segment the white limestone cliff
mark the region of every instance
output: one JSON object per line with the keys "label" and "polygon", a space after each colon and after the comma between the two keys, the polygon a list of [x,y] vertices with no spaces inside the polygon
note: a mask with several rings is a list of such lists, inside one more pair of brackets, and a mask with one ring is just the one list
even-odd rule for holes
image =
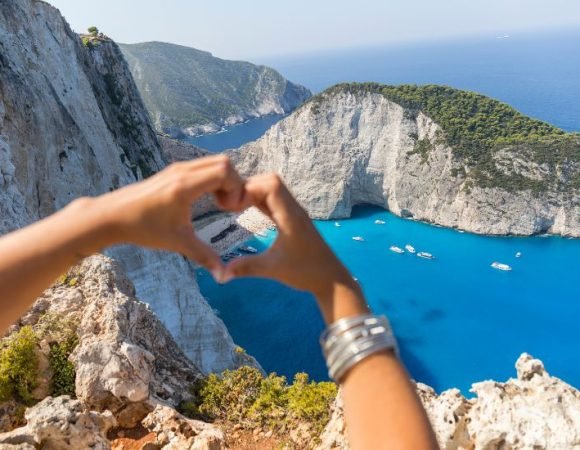
{"label": "white limestone cliff", "polygon": [[[580,448],[580,392],[561,380],[548,374],[541,361],[533,358],[527,354],[522,354],[516,363],[517,378],[505,382],[485,381],[474,384],[471,390],[476,396],[467,400],[457,389],[451,389],[438,395],[428,386],[418,383],[417,391],[427,412],[442,450],[499,450],[503,449],[520,450],[570,450]],[[321,437],[317,450],[349,449],[340,397],[334,407],[331,419]]]}
{"label": "white limestone cliff", "polygon": [[[267,171],[278,171],[312,217],[325,219],[349,217],[353,206],[364,203],[381,206],[401,216],[484,234],[504,234],[525,235],[545,232],[580,237],[580,192],[549,190],[537,196],[526,190],[513,192],[500,188],[483,188],[469,184],[462,172],[466,167],[454,157],[451,147],[437,139],[440,126],[422,112],[415,114],[378,93],[353,94],[347,91],[338,90],[308,103],[274,126],[261,138],[231,153],[240,171],[247,175]],[[504,172],[522,174],[532,178],[544,176],[546,169],[528,160],[520,153],[516,154],[507,150],[496,155],[496,163]],[[427,137],[434,145],[426,160],[414,150],[416,142]],[[580,161],[574,161],[562,170],[561,177],[576,176],[580,173]]]}
{"label": "white limestone cliff", "polygon": [[[54,6],[38,0],[15,0],[2,3],[0,10],[0,235],[56,212],[76,197],[97,195],[136,181],[162,168],[165,164],[156,136],[126,64],[116,44],[107,40],[85,47]],[[129,247],[120,247],[107,252],[117,258],[135,285],[139,297],[150,305],[191,360],[203,371],[218,371],[236,366],[238,361],[235,346],[222,321],[217,318],[199,291],[191,264],[179,256]]]}

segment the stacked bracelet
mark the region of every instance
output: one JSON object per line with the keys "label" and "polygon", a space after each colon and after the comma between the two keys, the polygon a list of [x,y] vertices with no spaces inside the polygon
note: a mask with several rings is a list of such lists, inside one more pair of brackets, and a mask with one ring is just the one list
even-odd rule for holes
{"label": "stacked bracelet", "polygon": [[359,316],[341,319],[328,327],[321,336],[320,341],[331,379],[339,382],[349,369],[365,358],[378,352],[388,349],[397,349],[397,345],[390,326],[386,317],[367,314]]}

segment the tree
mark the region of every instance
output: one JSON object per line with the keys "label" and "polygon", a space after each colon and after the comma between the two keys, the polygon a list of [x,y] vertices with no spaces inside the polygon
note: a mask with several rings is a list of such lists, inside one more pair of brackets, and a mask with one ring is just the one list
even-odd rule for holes
{"label": "tree", "polygon": [[97,36],[99,31],[97,27],[96,26],[92,26],[88,28],[89,35],[90,34],[94,36]]}

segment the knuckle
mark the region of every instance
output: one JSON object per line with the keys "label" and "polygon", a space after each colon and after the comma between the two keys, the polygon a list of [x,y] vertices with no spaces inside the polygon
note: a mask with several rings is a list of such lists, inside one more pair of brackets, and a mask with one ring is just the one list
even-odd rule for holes
{"label": "knuckle", "polygon": [[272,188],[276,190],[280,190],[283,186],[283,182],[280,176],[276,173],[272,173],[270,174],[269,175],[269,183],[271,184]]}

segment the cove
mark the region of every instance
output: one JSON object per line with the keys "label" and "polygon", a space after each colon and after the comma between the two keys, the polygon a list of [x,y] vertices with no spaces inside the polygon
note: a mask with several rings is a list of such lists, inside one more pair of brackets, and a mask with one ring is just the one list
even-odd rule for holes
{"label": "cove", "polygon": [[[465,233],[400,218],[376,207],[356,207],[351,219],[339,221],[342,227],[334,227],[334,221],[317,221],[316,226],[325,239],[360,282],[372,311],[389,317],[399,342],[402,358],[413,377],[441,391],[455,386],[467,395],[471,383],[487,379],[504,380],[515,375],[514,362],[524,350],[543,360],[550,373],[574,385],[580,385],[580,361],[578,357],[580,337],[580,293],[579,274],[580,240],[552,237],[488,237]],[[267,372],[273,371],[291,378],[297,372],[305,371],[316,380],[328,379],[317,340],[324,325],[312,295],[290,289],[270,280],[254,279],[235,280],[223,286],[215,283],[209,274],[200,269],[198,273],[201,290],[227,326],[235,341],[258,360]],[[403,247],[408,244],[433,254],[436,259],[427,261],[409,253],[397,254],[388,250],[391,245]],[[275,232],[269,232],[266,238],[254,238],[247,243],[264,251],[275,238]],[[494,260],[513,266],[513,272],[502,272],[489,267]],[[357,234],[365,238],[364,243],[351,240]],[[374,224],[377,219],[385,221],[383,225]],[[515,252],[521,252],[521,258],[515,258]]]}

